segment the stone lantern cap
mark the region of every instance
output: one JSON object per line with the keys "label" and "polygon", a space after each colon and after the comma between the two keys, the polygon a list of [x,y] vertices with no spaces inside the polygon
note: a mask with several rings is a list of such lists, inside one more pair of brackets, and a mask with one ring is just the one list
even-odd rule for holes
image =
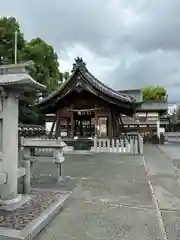
{"label": "stone lantern cap", "polygon": [[34,80],[29,74],[28,71],[28,69],[32,67],[33,63],[34,62],[30,61],[29,62],[21,64],[16,64],[4,65],[0,66],[0,86],[7,88],[14,88],[23,91],[23,92],[41,90],[45,90],[46,87],[43,85]]}

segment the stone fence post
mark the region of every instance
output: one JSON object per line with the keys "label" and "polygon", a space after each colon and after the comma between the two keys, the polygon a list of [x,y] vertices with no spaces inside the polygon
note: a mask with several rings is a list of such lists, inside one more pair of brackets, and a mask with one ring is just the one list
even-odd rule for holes
{"label": "stone fence post", "polygon": [[67,145],[60,139],[62,138],[58,138],[57,143],[60,146],[54,150],[54,157],[55,163],[57,166],[57,182],[61,181],[63,176],[62,175],[62,164],[64,161],[63,148]]}

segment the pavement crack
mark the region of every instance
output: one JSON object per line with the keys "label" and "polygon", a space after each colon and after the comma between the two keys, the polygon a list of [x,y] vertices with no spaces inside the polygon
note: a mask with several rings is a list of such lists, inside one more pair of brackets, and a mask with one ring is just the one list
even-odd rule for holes
{"label": "pavement crack", "polygon": [[127,208],[134,209],[149,211],[149,210],[154,211],[155,211],[157,210],[151,207],[138,206],[130,204],[120,204],[108,202],[104,202],[100,200],[99,201],[95,200],[85,200],[82,202],[86,203],[95,204],[107,205],[117,207]]}

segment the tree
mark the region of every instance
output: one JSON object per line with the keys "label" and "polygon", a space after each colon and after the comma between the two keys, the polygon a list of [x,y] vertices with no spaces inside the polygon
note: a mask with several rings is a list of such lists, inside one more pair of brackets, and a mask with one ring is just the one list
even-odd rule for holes
{"label": "tree", "polygon": [[166,101],[167,99],[167,92],[165,88],[157,85],[158,86],[147,86],[142,89],[143,96],[143,100],[145,101],[152,100],[161,100]]}
{"label": "tree", "polygon": [[[31,60],[34,62],[34,66],[30,72],[30,74],[34,79],[47,87],[47,91],[46,94],[50,93],[51,92],[57,88],[62,81],[62,75],[59,70],[59,66],[57,54],[54,51],[53,47],[49,45],[43,40],[40,38],[36,38],[31,40],[31,41],[26,43],[22,51],[22,57],[24,61]],[[26,122],[28,117],[28,121],[32,123],[35,119],[35,122],[39,122],[40,117],[41,119],[40,113],[38,113],[38,109],[33,108],[33,112],[29,106],[31,105],[35,102],[37,98],[37,94],[29,93],[31,94],[26,93],[26,94],[20,103],[22,107],[21,114],[21,119],[19,119],[23,122]]]}
{"label": "tree", "polygon": [[[23,34],[20,30],[20,26],[16,19],[12,17],[8,18],[3,16],[0,20],[0,64],[13,64],[15,59],[15,32],[17,32],[17,62],[21,62],[26,61],[33,60],[35,64],[33,70],[29,73],[35,80],[47,86],[47,94],[52,91],[56,89],[61,83],[63,79],[63,73],[60,73],[58,59],[57,55],[54,51],[53,47],[49,45],[43,40],[39,38],[32,39],[30,42],[26,42]],[[37,97],[36,93],[25,93],[20,100],[20,106],[19,110],[20,120],[23,123],[35,123],[40,116],[37,109],[31,108],[29,107],[33,104]]]}
{"label": "tree", "polygon": [[177,106],[174,110],[170,116],[171,123],[176,124],[180,124],[180,106]]}
{"label": "tree", "polygon": [[22,56],[24,60],[32,60],[35,64],[33,70],[30,74],[35,80],[48,87],[47,88],[48,92],[50,92],[56,89],[62,81],[63,80],[62,75],[59,70],[58,56],[57,55],[54,51],[53,47],[40,38],[36,38],[31,40],[31,41],[26,43],[22,52]]}
{"label": "tree", "polygon": [[0,18],[0,65],[5,64],[10,64],[14,63],[15,55],[14,57],[15,50],[14,52],[15,40],[15,32],[17,32],[18,39],[17,44],[17,61],[20,62],[21,60],[21,52],[24,47],[25,43],[24,36],[20,29],[19,23],[17,22],[15,18],[11,17],[9,18],[5,17],[1,17],[3,18]]}

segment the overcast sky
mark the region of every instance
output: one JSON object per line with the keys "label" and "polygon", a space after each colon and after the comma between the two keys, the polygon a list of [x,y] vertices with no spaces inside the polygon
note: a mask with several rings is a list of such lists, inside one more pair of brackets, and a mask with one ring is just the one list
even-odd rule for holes
{"label": "overcast sky", "polygon": [[29,39],[33,37],[40,36],[49,43],[53,45],[59,55],[61,70],[70,70],[75,57],[78,56],[82,57],[86,63],[89,70],[103,81],[116,89],[139,88],[149,84],[160,84],[168,88],[169,96],[170,100],[180,100],[180,0],[75,0],[33,0],[29,1],[25,0],[0,0],[0,11],[1,15],[15,16],[19,21],[26,38]]}

